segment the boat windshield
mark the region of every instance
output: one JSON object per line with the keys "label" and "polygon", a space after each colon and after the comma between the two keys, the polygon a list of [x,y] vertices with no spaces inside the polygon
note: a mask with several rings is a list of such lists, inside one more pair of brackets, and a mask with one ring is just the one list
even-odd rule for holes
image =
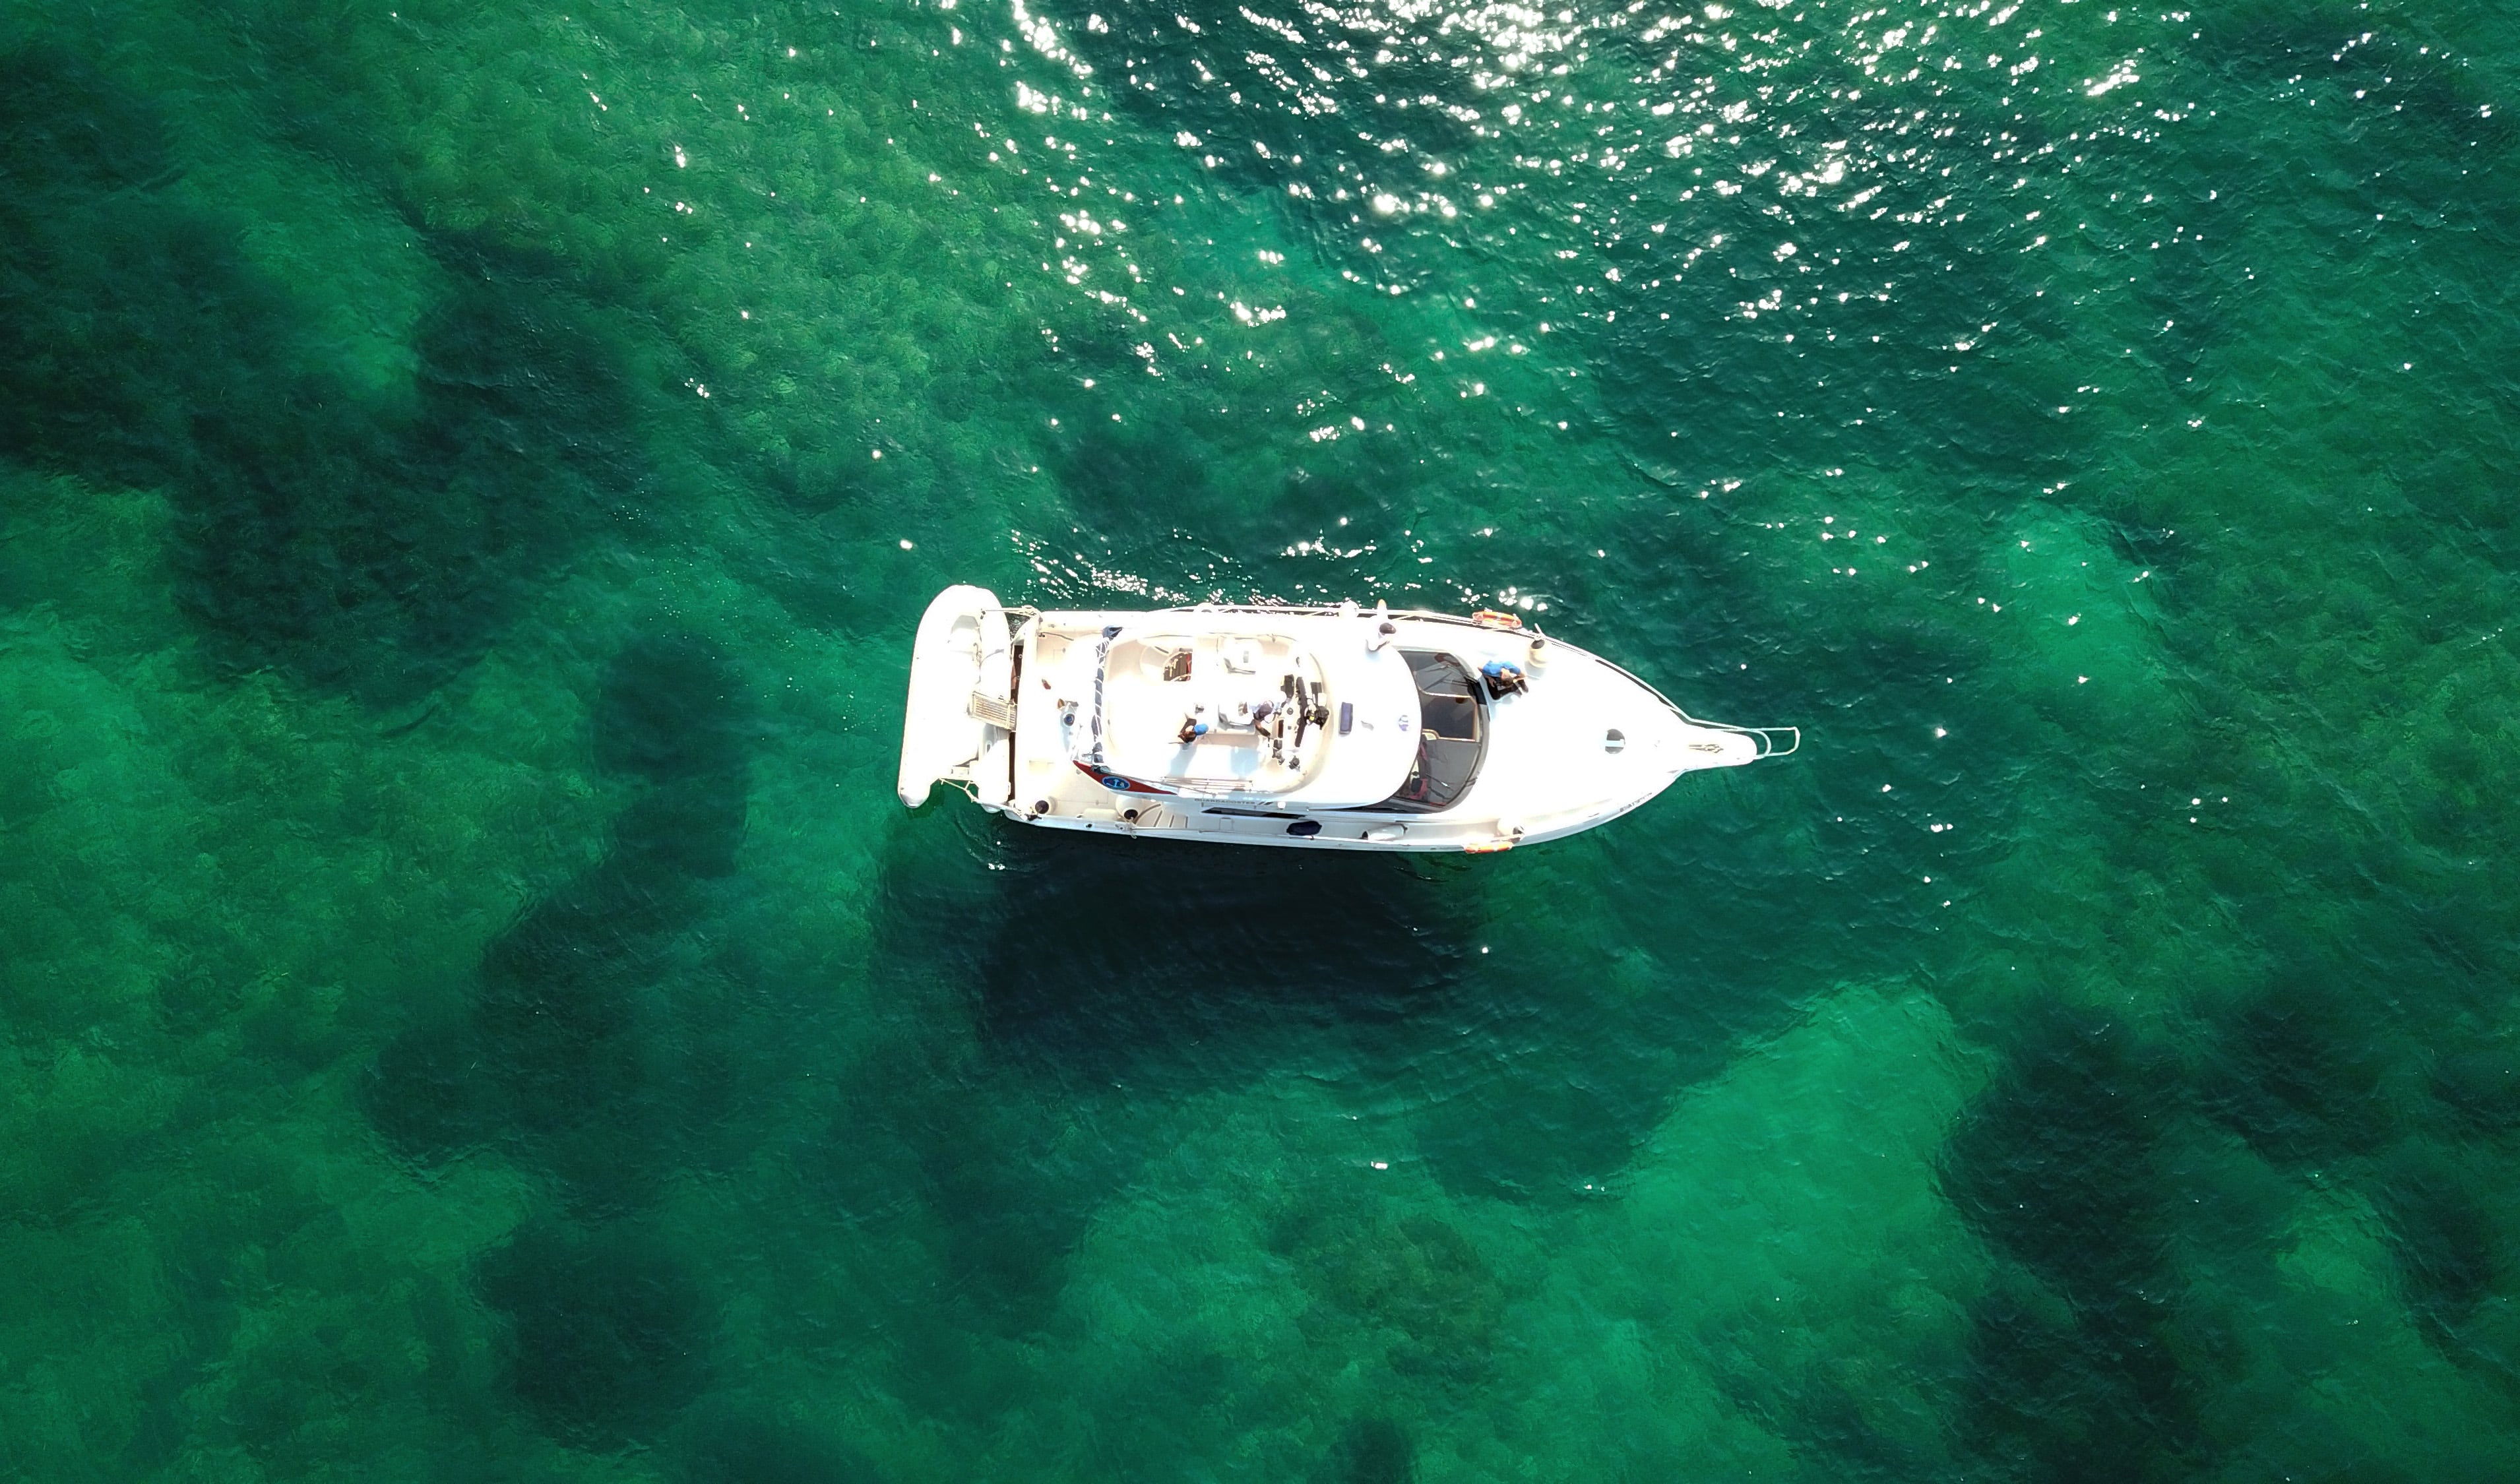
{"label": "boat windshield", "polygon": [[1418,750],[1409,775],[1395,794],[1371,808],[1401,813],[1434,813],[1452,806],[1475,780],[1485,751],[1484,699],[1472,675],[1456,657],[1439,652],[1402,651],[1418,687],[1420,710]]}

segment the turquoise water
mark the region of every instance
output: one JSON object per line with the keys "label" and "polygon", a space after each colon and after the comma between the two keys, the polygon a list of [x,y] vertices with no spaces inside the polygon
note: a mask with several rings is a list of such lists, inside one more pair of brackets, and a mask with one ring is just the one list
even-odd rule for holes
{"label": "turquoise water", "polygon": [[[8,1467],[26,1479],[1317,1480],[2509,1478],[2520,1471],[2520,21],[2486,4],[1732,3],[1668,8],[825,4],[678,9],[611,0],[6,6],[0,105],[0,1396]],[[948,799],[905,815],[890,796],[910,626],[948,581],[1044,605],[1347,597],[1456,608],[1508,601],[1716,719],[1804,728],[1800,756],[1697,779],[1601,832],[1503,857],[1358,861],[1044,836]]]}

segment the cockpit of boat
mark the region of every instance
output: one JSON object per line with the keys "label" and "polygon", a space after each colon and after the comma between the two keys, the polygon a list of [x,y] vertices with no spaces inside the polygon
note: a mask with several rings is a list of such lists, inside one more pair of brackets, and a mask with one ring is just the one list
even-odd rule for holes
{"label": "cockpit of boat", "polygon": [[1474,783],[1487,747],[1487,696],[1478,678],[1458,656],[1436,650],[1392,650],[1325,655],[1279,632],[1206,629],[1105,633],[1092,705],[1069,724],[1073,756],[1096,777],[1197,796],[1308,803],[1312,806],[1425,815],[1452,807]]}
{"label": "cockpit of boat", "polygon": [[1319,663],[1292,640],[1280,635],[1198,633],[1116,637],[1102,668],[1101,740],[1107,768],[1131,778],[1203,791],[1277,794],[1292,791],[1318,773],[1328,749],[1329,714],[1328,689]]}

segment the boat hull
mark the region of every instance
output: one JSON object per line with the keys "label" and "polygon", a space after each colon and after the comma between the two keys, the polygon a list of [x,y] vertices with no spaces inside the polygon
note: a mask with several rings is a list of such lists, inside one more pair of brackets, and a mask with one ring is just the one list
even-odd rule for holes
{"label": "boat hull", "polygon": [[[1056,611],[1024,614],[1013,636],[1011,766],[979,770],[996,787],[965,787],[985,808],[1026,825],[1093,833],[1321,850],[1481,853],[1545,842],[1598,827],[1644,805],[1687,773],[1736,766],[1792,751],[1799,734],[1699,722],[1617,665],[1573,646],[1545,639],[1494,614],[1485,622],[1439,613],[1205,606],[1155,611]],[[1265,798],[1190,779],[1124,776],[1102,763],[1102,682],[1115,634],[1151,628],[1184,635],[1283,633],[1331,654],[1330,646],[1390,647],[1413,655],[1449,657],[1470,678],[1492,665],[1516,666],[1523,685],[1495,691],[1474,681],[1483,735],[1472,776],[1442,808],[1393,797],[1360,806],[1351,792],[1328,807],[1297,797]],[[1408,731],[1418,716],[1382,716],[1337,715],[1335,726]]]}

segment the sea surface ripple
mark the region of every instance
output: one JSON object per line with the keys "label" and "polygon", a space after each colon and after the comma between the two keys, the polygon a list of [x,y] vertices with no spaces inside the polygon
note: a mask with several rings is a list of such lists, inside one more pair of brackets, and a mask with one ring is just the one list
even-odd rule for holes
{"label": "sea surface ripple", "polygon": [[[2079,0],[1733,0],[1554,7],[1466,0],[761,0],[740,7],[495,0],[0,0],[0,1437],[26,1479],[987,1480],[2512,1479],[2520,1446],[2520,18],[2475,0],[2250,0],[2185,11]],[[1695,779],[1605,830],[1496,858],[1350,859],[1054,836],[890,795],[912,624],[937,588],[968,580],[1039,606],[1273,600],[1501,607],[1631,666],[1699,715],[1804,729],[1797,757]]]}

